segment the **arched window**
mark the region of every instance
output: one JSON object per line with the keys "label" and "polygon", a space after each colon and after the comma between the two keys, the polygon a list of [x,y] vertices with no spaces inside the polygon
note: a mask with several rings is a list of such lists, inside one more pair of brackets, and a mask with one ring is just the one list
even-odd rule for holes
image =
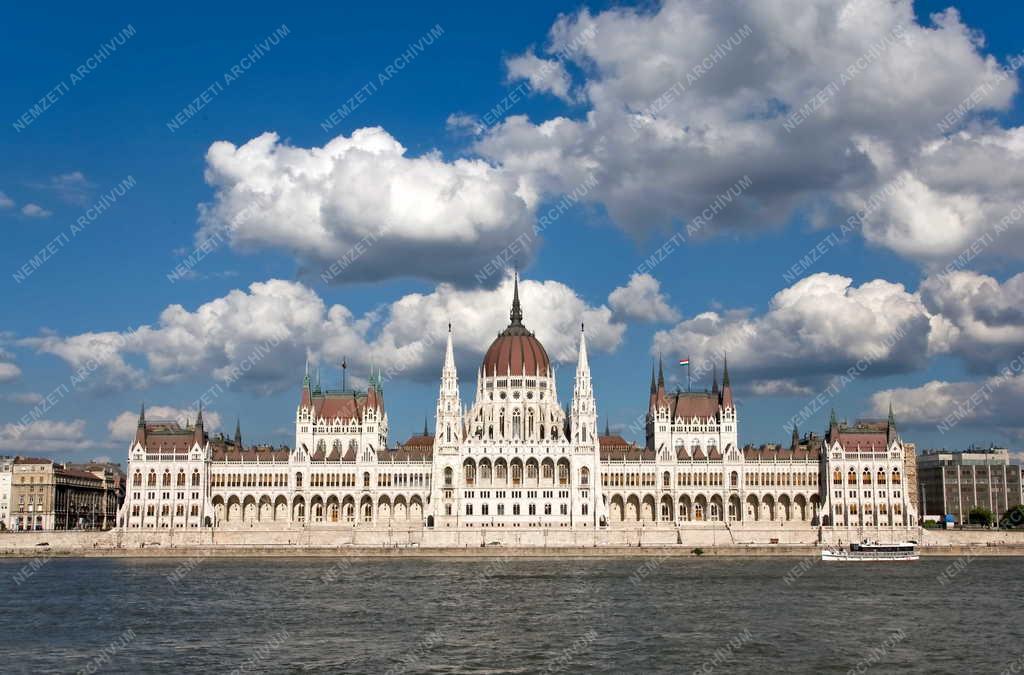
{"label": "arched window", "polygon": [[326,444],[325,440],[322,439],[317,442],[316,450],[319,452],[326,453]]}
{"label": "arched window", "polygon": [[842,474],[839,469],[835,469],[833,476],[833,483],[836,485],[842,485]]}
{"label": "arched window", "polygon": [[557,427],[553,426],[551,428],[551,439],[553,440],[557,440],[559,439],[559,435]]}
{"label": "arched window", "polygon": [[453,482],[453,471],[451,467],[446,467],[444,471],[444,485],[447,487],[451,487]]}
{"label": "arched window", "polygon": [[879,468],[877,473],[876,480],[877,484],[882,485],[886,484],[886,476],[885,472],[883,468]]}
{"label": "arched window", "polygon": [[446,424],[446,440],[447,442],[451,442],[451,427],[449,423],[447,426]]}
{"label": "arched window", "polygon": [[569,481],[569,469],[568,465],[564,464],[559,464],[558,473],[559,485],[567,485]]}
{"label": "arched window", "polygon": [[584,486],[589,485],[589,481],[590,473],[589,468],[583,466],[580,471],[580,484]]}
{"label": "arched window", "polygon": [[499,463],[495,465],[495,479],[501,481],[507,480],[507,466],[503,463]]}
{"label": "arched window", "polygon": [[738,487],[738,472],[732,471],[730,478],[730,486],[734,488]]}
{"label": "arched window", "polygon": [[527,437],[533,438],[534,434],[535,425],[534,422],[534,413],[533,409],[528,410],[527,427]]}
{"label": "arched window", "polygon": [[162,486],[167,487],[171,486],[171,474],[169,470],[165,470],[162,480]]}
{"label": "arched window", "polygon": [[[517,485],[521,484],[522,480],[522,467],[519,463],[514,463],[511,467],[512,475],[512,479],[513,485]],[[534,469],[534,478],[535,476],[535,466]]]}
{"label": "arched window", "polygon": [[518,409],[514,411],[512,417],[512,432],[513,438],[519,438],[521,435],[521,415]]}
{"label": "arched window", "polygon": [[363,487],[370,487],[370,473],[368,472],[364,472],[363,477]]}
{"label": "arched window", "polygon": [[894,468],[892,472],[892,483],[895,485],[901,483],[901,478],[899,470]]}
{"label": "arched window", "polygon": [[545,463],[542,468],[542,475],[545,480],[549,480],[553,479],[553,466],[549,463]]}
{"label": "arched window", "polygon": [[297,472],[299,473],[296,473],[295,482],[297,488],[302,488],[303,486],[303,475],[301,472]]}
{"label": "arched window", "polygon": [[197,488],[200,484],[200,474],[198,470],[194,470],[192,476],[192,486]]}
{"label": "arched window", "polygon": [[663,473],[663,487],[671,487],[671,474],[667,471]]}
{"label": "arched window", "polygon": [[139,487],[142,483],[142,478],[141,471],[137,470],[136,471],[133,478],[133,485]]}
{"label": "arched window", "polygon": [[532,480],[537,479],[537,465],[534,463],[528,463],[526,469],[527,479]]}
{"label": "arched window", "polygon": [[184,470],[180,470],[177,477],[177,481],[176,485],[183,488],[186,484],[186,476]]}
{"label": "arched window", "polygon": [[862,474],[862,484],[867,485],[871,485],[871,473],[869,469],[865,468]]}
{"label": "arched window", "polygon": [[857,479],[855,471],[851,468],[848,472],[847,481],[849,485],[856,485]]}

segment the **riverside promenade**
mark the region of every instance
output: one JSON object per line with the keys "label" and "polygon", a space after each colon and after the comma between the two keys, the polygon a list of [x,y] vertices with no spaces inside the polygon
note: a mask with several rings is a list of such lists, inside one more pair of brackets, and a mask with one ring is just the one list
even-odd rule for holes
{"label": "riverside promenade", "polygon": [[0,534],[0,557],[194,557],[358,556],[365,557],[567,557],[738,556],[747,557],[815,555],[822,546],[844,544],[865,539],[883,541],[916,541],[922,555],[971,556],[1024,556],[1024,531],[894,529],[796,528],[719,527],[659,528],[587,531],[543,530],[512,531],[498,528],[424,529],[302,528],[267,530],[226,529],[129,531],[50,531]]}

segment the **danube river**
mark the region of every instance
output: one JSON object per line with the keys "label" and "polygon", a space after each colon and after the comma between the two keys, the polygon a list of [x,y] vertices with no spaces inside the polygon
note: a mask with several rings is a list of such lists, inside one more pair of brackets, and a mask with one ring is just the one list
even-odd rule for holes
{"label": "danube river", "polygon": [[910,564],[828,564],[804,558],[716,559],[706,558],[658,559],[339,559],[317,558],[229,559],[28,559],[0,561],[0,575],[7,591],[0,594],[3,672],[244,672],[461,673],[622,672],[819,673],[865,672],[1000,673],[1014,665],[1019,673],[1024,643],[1022,558],[930,558]]}

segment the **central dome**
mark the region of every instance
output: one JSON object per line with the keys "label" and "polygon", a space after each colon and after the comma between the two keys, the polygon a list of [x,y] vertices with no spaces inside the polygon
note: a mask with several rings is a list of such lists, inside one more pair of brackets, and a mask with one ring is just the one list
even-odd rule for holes
{"label": "central dome", "polygon": [[516,276],[514,288],[514,293],[509,326],[499,334],[487,351],[483,360],[482,369],[485,376],[515,375],[546,376],[550,373],[550,361],[544,348],[534,334],[526,329],[522,322],[522,313],[518,292],[518,280]]}

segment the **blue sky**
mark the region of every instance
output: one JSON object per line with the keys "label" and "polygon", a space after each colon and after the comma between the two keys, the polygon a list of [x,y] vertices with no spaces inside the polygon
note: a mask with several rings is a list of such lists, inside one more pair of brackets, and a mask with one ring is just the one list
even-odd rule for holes
{"label": "blue sky", "polygon": [[[443,346],[436,334],[453,320],[465,401],[471,398],[474,366],[507,311],[507,277],[473,274],[591,174],[599,182],[515,257],[524,278],[524,319],[554,353],[573,341],[570,328],[587,319],[599,410],[622,432],[645,408],[651,358],[662,351],[672,386],[687,386],[678,357],[718,361],[725,348],[742,403],[741,441],[758,444],[786,439],[785,423],[798,417],[801,430],[822,431],[832,406],[845,418],[874,415],[892,398],[905,438],[927,448],[1002,443],[1019,450],[1024,389],[1012,364],[1024,348],[1020,268],[1024,226],[1018,219],[945,278],[940,272],[1021,201],[1012,178],[1024,175],[1020,96],[1011,58],[1024,50],[1018,30],[1024,9],[978,3],[865,3],[845,17],[811,5],[777,2],[747,14],[742,5],[677,2],[640,6],[554,2],[509,6],[287,7],[249,3],[212,11],[207,5],[13,8],[0,31],[7,76],[0,105],[0,223],[7,244],[0,249],[0,450],[69,458],[124,457],[124,413],[147,406],[182,412],[218,383],[224,389],[208,405],[226,431],[240,415],[246,440],[291,444],[294,407],[306,357],[333,381],[342,355],[357,385],[371,363],[399,371],[385,387],[393,442],[404,440],[433,408]],[[894,180],[898,194],[866,214],[862,225],[793,280],[783,273]],[[753,185],[651,270],[639,266],[745,174]],[[133,186],[26,277],[16,272],[130,175]],[[325,284],[318,272],[365,234],[379,214],[393,225],[350,270]],[[259,192],[259,215],[229,228],[185,280],[167,277],[217,225],[223,227]],[[378,127],[308,185],[297,178],[329,141]],[[744,25],[751,33],[669,102],[663,94]],[[224,375],[276,327],[288,335],[245,376],[224,387]],[[782,128],[788,118],[852,64],[851,76],[792,132]],[[935,124],[1000,71],[1008,73],[946,128]],[[372,94],[328,131],[321,124],[370,81]],[[219,91],[174,131],[167,124],[212,85]],[[472,128],[516,89],[524,94],[492,126]],[[149,326],[128,345],[104,350],[114,334]],[[380,77],[413,43],[420,46],[393,76]],[[572,360],[558,372],[563,401],[571,390]],[[95,354],[103,355],[81,384],[70,379]],[[835,380],[871,353],[869,364],[846,382]],[[120,35],[101,63],[87,59]],[[48,108],[34,116],[30,108],[55,90]],[[247,144],[269,131],[278,136],[262,147]],[[855,65],[874,43],[885,51]],[[256,60],[242,61],[260,43],[267,45]],[[980,405],[966,402],[989,383]],[[228,85],[224,74],[247,62]]]}

